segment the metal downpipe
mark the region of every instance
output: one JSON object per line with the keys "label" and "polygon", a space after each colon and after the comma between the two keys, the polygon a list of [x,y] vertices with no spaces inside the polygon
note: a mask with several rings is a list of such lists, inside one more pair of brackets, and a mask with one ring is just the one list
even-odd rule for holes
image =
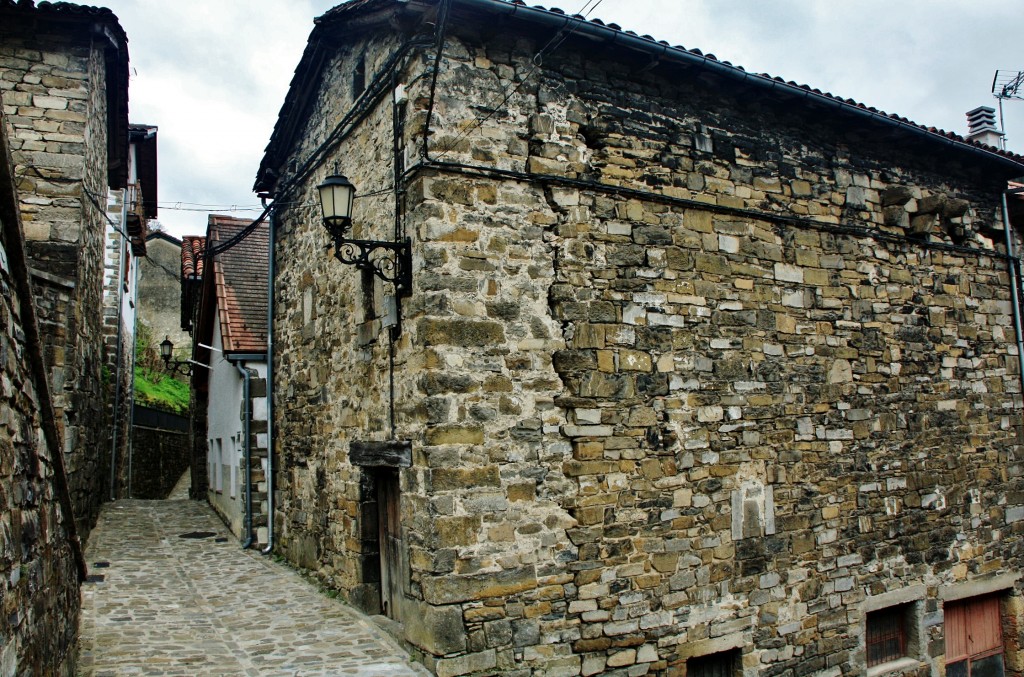
{"label": "metal downpipe", "polygon": [[[127,250],[128,234],[123,230],[111,224],[115,232],[123,238],[117,243],[120,248],[119,257],[118,276],[116,282],[118,291],[116,315],[117,321],[116,344],[116,353],[113,376],[115,380],[115,395],[112,410],[112,419],[113,427],[111,439],[111,459],[109,497],[110,501],[116,501],[116,464],[119,423],[119,413],[122,393],[120,374],[122,355],[124,286],[124,266],[128,257]],[[127,219],[127,201],[122,196],[121,223],[125,223]]]}
{"label": "metal downpipe", "polygon": [[1024,398],[1024,333],[1022,327],[1018,286],[1019,280],[1019,263],[1016,258],[1013,247],[1012,232],[1009,216],[1007,198],[1008,190],[1003,190],[1001,197],[1002,214],[1006,241],[1007,261],[1012,299],[1012,311],[1019,362],[1018,369],[1021,386],[1021,397]]}
{"label": "metal downpipe", "polygon": [[[264,554],[272,553],[274,541],[274,437],[273,433],[274,411],[274,392],[273,385],[274,363],[273,339],[274,295],[275,263],[275,235],[274,210],[270,209],[267,217],[269,234],[268,281],[267,351],[267,374],[266,378],[267,396],[267,467],[266,479],[267,487],[267,546],[260,551]],[[267,202],[264,197],[261,201],[266,209]]]}

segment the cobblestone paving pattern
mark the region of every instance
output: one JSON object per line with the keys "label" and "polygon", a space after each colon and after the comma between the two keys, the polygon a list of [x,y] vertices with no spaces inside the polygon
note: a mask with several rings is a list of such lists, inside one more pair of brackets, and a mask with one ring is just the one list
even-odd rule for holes
{"label": "cobblestone paving pattern", "polygon": [[[251,550],[243,550],[207,505],[191,500],[142,501],[125,500],[106,505],[86,547],[91,576],[102,575],[104,580],[83,584],[80,674],[98,677],[117,675],[334,675],[383,676],[429,675],[421,665],[410,662],[408,654],[366,617],[323,594],[294,571]],[[192,532],[211,532],[215,535],[197,539],[179,537]]]}

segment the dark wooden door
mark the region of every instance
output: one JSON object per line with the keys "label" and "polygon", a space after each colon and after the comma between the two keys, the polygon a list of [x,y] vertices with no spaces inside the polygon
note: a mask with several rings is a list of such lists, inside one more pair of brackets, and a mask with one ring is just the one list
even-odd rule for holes
{"label": "dark wooden door", "polygon": [[397,470],[387,469],[377,474],[379,539],[381,567],[381,585],[382,609],[385,615],[397,621],[401,621],[401,600],[403,592],[403,563],[404,550],[401,534],[399,477]]}

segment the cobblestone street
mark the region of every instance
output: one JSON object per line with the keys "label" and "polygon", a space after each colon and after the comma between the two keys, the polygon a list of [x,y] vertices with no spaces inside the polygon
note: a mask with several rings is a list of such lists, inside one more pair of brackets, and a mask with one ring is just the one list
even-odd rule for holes
{"label": "cobblestone street", "polygon": [[80,674],[100,676],[113,675],[428,675],[424,667],[411,662],[406,652],[366,617],[323,594],[294,571],[251,550],[243,550],[207,505],[191,500],[143,501],[125,500],[106,505],[85,551],[93,580],[83,585]]}

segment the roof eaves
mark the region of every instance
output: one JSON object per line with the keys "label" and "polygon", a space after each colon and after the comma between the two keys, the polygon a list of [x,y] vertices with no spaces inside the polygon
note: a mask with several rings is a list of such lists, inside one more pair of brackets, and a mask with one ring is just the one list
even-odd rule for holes
{"label": "roof eaves", "polygon": [[[1024,156],[968,140],[954,133],[918,124],[902,116],[887,113],[856,101],[764,73],[756,74],[697,49],[690,49],[626,30],[615,24],[566,13],[562,10],[528,5],[522,0],[452,0],[455,4],[561,28],[576,22],[573,31],[576,35],[648,53],[654,57],[699,67],[735,81],[822,105],[833,111],[854,116],[912,134],[923,140],[970,154],[975,158],[994,162],[1018,175],[1024,172]],[[296,127],[300,124],[310,95],[309,91],[319,76],[319,71],[310,73],[309,69],[319,65],[324,57],[320,36],[328,25],[370,8],[392,7],[427,8],[435,6],[438,0],[351,0],[329,10],[317,20],[294,76],[263,158],[254,187],[256,191],[272,190],[274,181],[270,173],[278,160],[277,155],[290,146]]]}

